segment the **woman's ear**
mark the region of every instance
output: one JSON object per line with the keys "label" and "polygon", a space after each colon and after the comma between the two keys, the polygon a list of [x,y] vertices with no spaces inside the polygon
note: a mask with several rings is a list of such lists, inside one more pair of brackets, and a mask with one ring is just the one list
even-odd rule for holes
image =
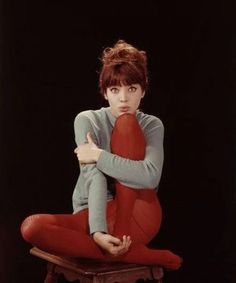
{"label": "woman's ear", "polygon": [[104,95],[103,95],[106,101],[107,100],[108,100],[107,94],[105,92]]}
{"label": "woman's ear", "polygon": [[141,98],[143,98],[145,95],[145,90],[142,94]]}

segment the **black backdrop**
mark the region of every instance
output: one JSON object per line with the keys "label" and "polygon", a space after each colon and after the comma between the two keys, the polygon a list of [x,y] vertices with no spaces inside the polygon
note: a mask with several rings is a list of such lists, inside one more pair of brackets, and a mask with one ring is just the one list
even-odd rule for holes
{"label": "black backdrop", "polygon": [[41,212],[56,213],[71,212],[71,197],[78,172],[78,167],[74,152],[73,119],[80,110],[99,108],[103,103],[98,93],[97,82],[98,59],[104,46],[112,45],[117,39],[124,39],[142,49],[146,50],[149,58],[150,86],[142,109],[161,118],[165,126],[165,163],[159,193],[164,214],[163,223],[160,233],[150,244],[155,247],[169,248],[184,257],[184,264],[180,271],[166,273],[166,282],[200,282],[235,282],[235,189],[235,146],[234,142],[235,126],[235,39],[235,5],[230,2],[223,4],[173,2],[164,4],[153,1],[131,5],[128,1],[98,5],[88,1],[83,8],[73,2],[51,1],[44,3],[34,3],[6,1],[2,3],[1,26],[1,79],[0,113],[1,117],[1,227],[1,283],[42,282],[45,272],[45,264],[29,255],[29,245],[23,241],[19,233],[20,222],[29,214]]}

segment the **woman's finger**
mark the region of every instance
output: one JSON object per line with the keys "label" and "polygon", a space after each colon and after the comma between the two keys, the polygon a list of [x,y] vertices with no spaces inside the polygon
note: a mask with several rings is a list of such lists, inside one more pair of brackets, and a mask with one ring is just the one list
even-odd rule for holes
{"label": "woman's finger", "polygon": [[87,133],[87,137],[88,143],[92,144],[91,143],[93,144],[94,143],[92,137],[91,138],[91,133],[89,132]]}

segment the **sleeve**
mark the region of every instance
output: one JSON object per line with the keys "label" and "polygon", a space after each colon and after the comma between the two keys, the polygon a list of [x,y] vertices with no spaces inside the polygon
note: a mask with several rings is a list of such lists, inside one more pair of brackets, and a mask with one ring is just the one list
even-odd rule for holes
{"label": "sleeve", "polygon": [[[106,178],[102,172],[96,167],[96,164],[80,164],[80,173],[85,181],[84,185],[88,190],[88,200],[89,222],[90,232],[91,234],[97,231],[107,232],[106,213],[107,191],[107,183]],[[96,144],[97,142],[96,137],[93,129],[91,120],[85,115],[81,114],[77,115],[75,119],[74,124],[75,140],[77,145],[87,142],[87,133],[90,132],[93,139]]]}
{"label": "sleeve", "polygon": [[116,179],[120,182],[125,185],[136,189],[147,188],[153,189],[157,187],[160,181],[162,171],[164,155],[163,145],[164,133],[164,127],[159,119],[154,119],[148,126],[144,132],[146,140],[146,151],[144,160],[136,161],[124,158],[108,152],[106,151],[102,151],[97,162],[97,168],[106,174]]}

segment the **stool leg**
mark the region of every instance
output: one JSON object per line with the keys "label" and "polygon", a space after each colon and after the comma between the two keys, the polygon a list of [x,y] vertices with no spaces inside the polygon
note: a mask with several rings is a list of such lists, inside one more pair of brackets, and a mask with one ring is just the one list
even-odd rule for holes
{"label": "stool leg", "polygon": [[59,275],[55,273],[55,265],[51,263],[48,263],[47,268],[47,272],[46,279],[45,277],[44,283],[57,283],[58,276]]}
{"label": "stool leg", "polygon": [[164,279],[154,279],[152,282],[160,283],[164,283],[163,280]]}
{"label": "stool leg", "polygon": [[164,283],[163,282],[164,273],[162,268],[155,266],[153,267],[151,267],[150,271],[152,276],[151,276],[153,281],[152,282],[160,283]]}

